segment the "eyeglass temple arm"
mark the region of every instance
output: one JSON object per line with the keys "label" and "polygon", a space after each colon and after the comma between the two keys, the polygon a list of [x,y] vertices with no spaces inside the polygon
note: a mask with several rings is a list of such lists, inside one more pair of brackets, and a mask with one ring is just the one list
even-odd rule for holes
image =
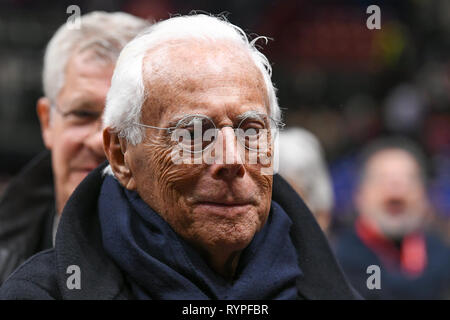
{"label": "eyeglass temple arm", "polygon": [[133,123],[136,125],[148,128],[151,128],[161,130],[167,130],[168,133],[170,133],[177,127],[169,127],[167,128],[152,126],[139,123]]}

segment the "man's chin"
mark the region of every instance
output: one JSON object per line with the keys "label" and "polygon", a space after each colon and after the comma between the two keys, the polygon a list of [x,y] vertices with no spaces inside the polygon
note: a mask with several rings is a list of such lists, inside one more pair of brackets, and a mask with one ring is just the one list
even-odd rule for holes
{"label": "man's chin", "polygon": [[69,189],[73,190],[71,191],[73,192],[76,188],[86,177],[91,171],[92,170],[75,170],[77,171],[72,171],[70,177],[68,184]]}
{"label": "man's chin", "polygon": [[212,241],[213,247],[217,248],[221,250],[231,251],[230,252],[243,250],[250,244],[254,237],[257,231],[257,227],[253,225],[244,225],[235,225],[234,226],[228,225],[223,226],[220,228],[216,228],[212,229],[209,236],[213,235]]}
{"label": "man's chin", "polygon": [[420,224],[420,223],[407,220],[409,219],[413,219],[406,216],[405,215],[404,219],[398,219],[395,221],[387,221],[379,222],[379,226],[384,235],[390,238],[401,238],[417,230]]}
{"label": "man's chin", "polygon": [[72,180],[78,185],[91,171],[92,170],[78,170],[74,172],[73,172],[72,176],[73,176]]}

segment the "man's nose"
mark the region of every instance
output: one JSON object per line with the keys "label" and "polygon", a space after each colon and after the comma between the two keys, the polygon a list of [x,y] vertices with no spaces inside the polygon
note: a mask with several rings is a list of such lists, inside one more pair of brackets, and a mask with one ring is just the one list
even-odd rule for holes
{"label": "man's nose", "polygon": [[238,144],[233,128],[229,127],[223,127],[219,134],[218,139],[221,139],[223,146],[221,154],[219,155],[220,159],[211,166],[213,178],[220,179],[230,180],[237,177],[243,177],[245,173],[245,169],[243,163],[239,149],[237,144]]}

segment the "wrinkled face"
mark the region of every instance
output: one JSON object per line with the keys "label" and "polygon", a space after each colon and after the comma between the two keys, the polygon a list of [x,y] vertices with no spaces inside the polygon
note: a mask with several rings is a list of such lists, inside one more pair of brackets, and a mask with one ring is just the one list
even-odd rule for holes
{"label": "wrinkled face", "polygon": [[71,57],[68,62],[65,75],[65,83],[58,96],[47,127],[43,126],[45,144],[52,151],[52,160],[57,200],[58,211],[61,211],[65,203],[78,184],[85,178],[87,174],[105,160],[103,149],[101,133],[101,117],[104,107],[106,95],[110,85],[114,65],[99,60],[92,51],[85,51]]}
{"label": "wrinkled face", "polygon": [[423,183],[421,179],[418,165],[414,159],[408,152],[398,149],[389,149],[378,152],[370,158],[366,166],[365,175],[357,195],[357,206],[362,217],[373,224],[383,232],[387,237],[400,237],[418,228],[420,225],[427,209],[427,199]]}
{"label": "wrinkled face", "polygon": [[127,150],[126,159],[131,169],[137,190],[141,197],[166,220],[178,234],[201,249],[232,251],[244,249],[266,221],[270,208],[272,185],[272,176],[261,174],[261,164],[248,164],[243,157],[232,128],[223,126],[237,126],[238,116],[249,111],[257,111],[268,115],[268,98],[262,76],[245,51],[236,45],[228,43],[215,44],[189,41],[167,46],[149,51],[144,61],[144,82],[150,94],[142,109],[142,123],[153,126],[170,127],[172,122],[186,114],[203,114],[209,116],[221,130],[217,139],[223,141],[223,151],[232,162],[227,164],[214,163],[206,164],[175,164],[171,158],[171,145],[170,136],[163,130],[145,129],[146,137],[144,142]]}

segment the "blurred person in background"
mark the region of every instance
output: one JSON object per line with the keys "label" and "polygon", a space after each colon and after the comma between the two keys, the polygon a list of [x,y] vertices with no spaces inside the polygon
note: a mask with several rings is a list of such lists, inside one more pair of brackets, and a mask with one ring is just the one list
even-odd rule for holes
{"label": "blurred person in background", "polygon": [[43,80],[44,96],[37,101],[37,111],[44,143],[48,150],[38,155],[11,181],[0,201],[0,285],[13,270],[29,257],[37,252],[52,247],[57,227],[63,207],[76,186],[85,178],[87,174],[106,159],[103,151],[101,132],[101,118],[115,63],[122,47],[148,25],[147,21],[125,13],[93,12],[80,17],[80,28],[75,28],[67,22],[59,28],[50,41],[46,49],[42,76]]}
{"label": "blurred person in background", "polygon": [[290,128],[280,132],[279,137],[279,169],[278,173],[285,178],[303,199],[312,212],[323,231],[328,234],[328,230],[331,218],[331,212],[333,205],[333,192],[330,178],[324,158],[323,151],[319,141],[311,132],[301,128]]}
{"label": "blurred person in background", "polygon": [[[450,249],[426,229],[426,219],[430,209],[427,193],[427,169],[425,157],[417,146],[408,140],[397,138],[375,141],[361,154],[359,184],[355,193],[354,202],[358,217],[352,230],[339,236],[336,245],[336,254],[344,270],[354,286],[366,299],[432,299],[449,298],[448,294],[450,287]],[[370,275],[366,269],[371,265],[378,265],[381,271],[380,289],[368,289],[367,280]]]}

